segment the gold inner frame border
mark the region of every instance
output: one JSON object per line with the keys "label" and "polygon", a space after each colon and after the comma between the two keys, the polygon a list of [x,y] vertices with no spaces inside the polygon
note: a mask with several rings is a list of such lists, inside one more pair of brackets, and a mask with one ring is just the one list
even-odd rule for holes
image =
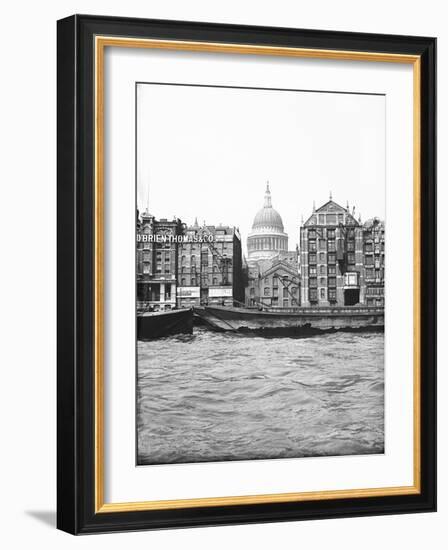
{"label": "gold inner frame border", "polygon": [[[95,485],[94,508],[96,513],[160,510],[201,507],[290,502],[295,502],[421,494],[421,386],[420,381],[421,355],[420,326],[421,304],[420,282],[421,274],[421,130],[420,126],[421,116],[421,56],[389,53],[315,49],[190,41],[127,38],[111,36],[96,36],[94,42],[95,70],[95,121],[95,172],[94,176],[95,198],[95,268],[94,287],[95,299],[94,392],[95,404],[94,439],[95,464],[94,471]],[[138,48],[220,53],[244,54],[374,62],[404,63],[413,65],[413,248],[414,254],[413,277],[413,334],[414,338],[413,357],[413,485],[390,487],[251,495],[111,503],[104,502],[104,202],[104,55],[106,47]]]}

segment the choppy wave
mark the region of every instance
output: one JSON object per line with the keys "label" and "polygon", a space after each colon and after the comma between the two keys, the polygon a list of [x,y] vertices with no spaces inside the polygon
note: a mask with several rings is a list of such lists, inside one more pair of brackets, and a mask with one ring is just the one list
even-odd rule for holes
{"label": "choppy wave", "polygon": [[198,330],[194,335],[165,338],[155,341],[138,343],[137,406],[138,464],[149,464],[260,459],[379,453],[384,452],[384,335],[380,333],[350,334],[338,333],[299,339],[289,338],[235,337],[230,334]]}

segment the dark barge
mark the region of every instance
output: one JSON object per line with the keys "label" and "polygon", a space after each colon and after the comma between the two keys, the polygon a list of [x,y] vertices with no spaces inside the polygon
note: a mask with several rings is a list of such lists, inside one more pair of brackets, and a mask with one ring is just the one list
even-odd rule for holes
{"label": "dark barge", "polygon": [[193,330],[193,311],[190,307],[189,309],[178,309],[167,311],[149,312],[137,313],[137,340],[148,340],[161,337],[179,334],[191,334]]}

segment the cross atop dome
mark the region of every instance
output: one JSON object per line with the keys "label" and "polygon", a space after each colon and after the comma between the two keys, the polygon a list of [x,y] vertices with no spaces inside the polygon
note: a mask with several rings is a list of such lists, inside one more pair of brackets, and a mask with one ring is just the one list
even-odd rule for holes
{"label": "cross atop dome", "polygon": [[269,185],[269,181],[267,181],[266,186],[265,196],[264,205],[265,208],[269,208],[272,207],[271,195]]}

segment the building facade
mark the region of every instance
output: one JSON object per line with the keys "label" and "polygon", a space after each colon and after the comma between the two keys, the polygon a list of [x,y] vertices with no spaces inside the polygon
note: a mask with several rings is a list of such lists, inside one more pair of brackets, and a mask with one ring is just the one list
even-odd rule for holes
{"label": "building facade", "polygon": [[238,229],[230,226],[221,226],[205,225],[200,227],[196,221],[194,225],[183,229],[186,240],[179,245],[178,254],[178,285],[177,294],[179,307],[188,307],[202,305],[220,305],[231,306],[241,304],[244,299],[244,284],[241,239]]}
{"label": "building facade", "polygon": [[303,306],[352,306],[361,304],[366,305],[385,305],[380,299],[384,294],[384,224],[378,220],[362,225],[360,218],[355,219],[354,208],[351,213],[348,206],[344,208],[333,201],[330,196],[330,200],[318,209],[313,209],[312,215],[300,228],[301,293],[301,302]]}
{"label": "building facade", "polygon": [[281,252],[271,259],[265,260],[261,260],[256,263],[249,266],[248,277],[248,284],[246,288],[246,305],[249,307],[256,307],[259,309],[293,309],[300,306],[300,288],[299,259],[297,251]]}
{"label": "building facade", "polygon": [[157,220],[147,210],[139,217],[137,212],[137,241],[136,245],[137,279],[137,309],[147,308],[156,311],[164,311],[176,308],[178,257],[178,239],[183,235],[183,226],[179,219],[168,220],[164,219]]}
{"label": "building facade", "polygon": [[269,187],[269,183],[267,183],[264,199],[264,206],[256,213],[251,230],[247,239],[247,248],[248,254],[247,261],[249,265],[260,260],[270,259],[275,256],[280,252],[284,252],[288,250],[288,235],[284,231],[283,221],[280,215],[272,206],[272,201]]}
{"label": "building facade", "polygon": [[237,229],[229,226],[200,226],[196,223],[189,228],[178,219],[169,221],[165,219],[157,220],[146,211],[139,217],[137,213],[137,249],[136,253],[137,271],[137,308],[158,311],[209,304],[232,306],[243,302],[245,282],[243,272],[241,238]]}
{"label": "building facade", "polygon": [[383,222],[377,218],[373,218],[364,223],[363,228],[364,262],[365,299],[365,304],[369,306],[384,306],[384,290],[385,268],[385,226]]}
{"label": "building facade", "polygon": [[238,229],[230,226],[199,225],[197,221],[190,227],[178,220],[156,219],[146,210],[141,216],[137,215],[137,247],[136,251],[137,285],[137,308],[158,311],[203,305],[242,306],[263,309],[293,309],[298,307],[366,305],[384,307],[385,257],[385,225],[379,218],[372,218],[363,224],[348,207],[344,208],[331,199],[317,210],[313,208],[312,214],[300,228],[300,250],[287,251],[288,236],[284,231],[280,215],[272,209],[269,187],[266,188],[265,207],[256,215],[248,243],[248,261],[243,263],[241,239]]}

